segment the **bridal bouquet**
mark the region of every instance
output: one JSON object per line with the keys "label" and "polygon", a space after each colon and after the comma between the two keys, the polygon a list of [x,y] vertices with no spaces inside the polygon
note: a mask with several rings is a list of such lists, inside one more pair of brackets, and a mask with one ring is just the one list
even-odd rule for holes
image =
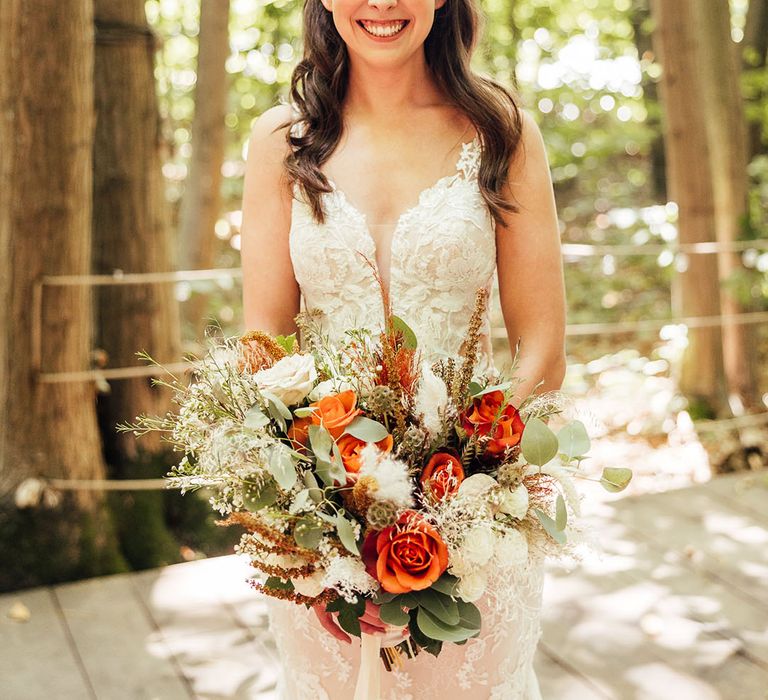
{"label": "bridal bouquet", "polygon": [[[479,289],[462,357],[424,362],[414,332],[385,305],[386,327],[381,333],[349,328],[342,343],[330,343],[312,312],[297,316],[302,348],[294,335],[282,338],[254,330],[240,337],[218,339],[205,358],[193,361],[193,382],[154,380],[173,388],[180,411],[161,418],[140,415],[135,424],[118,426],[137,435],[159,429],[183,456],[168,478],[171,484],[186,490],[202,487],[213,489],[212,507],[245,530],[237,550],[248,555],[259,573],[252,584],[265,594],[337,613],[338,624],[351,635],[361,636],[360,620],[368,600],[378,604],[381,621],[404,633],[393,637],[397,643],[380,651],[386,669],[423,650],[438,655],[444,643],[462,643],[480,632],[482,615],[475,604],[483,595],[491,572],[526,565],[530,548],[558,548],[567,542],[570,517],[578,514],[579,501],[572,481],[589,448],[589,438],[581,421],[566,422],[556,434],[546,423],[563,408],[559,392],[531,396],[518,407],[509,401],[516,383],[495,373],[476,373],[480,329],[488,293]],[[628,469],[605,469],[601,481],[608,490],[622,490],[632,476]]]}

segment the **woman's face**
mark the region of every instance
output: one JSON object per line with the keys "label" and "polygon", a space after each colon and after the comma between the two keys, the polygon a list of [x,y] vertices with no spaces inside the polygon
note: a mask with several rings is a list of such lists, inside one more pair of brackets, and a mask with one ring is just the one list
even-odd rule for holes
{"label": "woman's face", "polygon": [[351,56],[355,56],[372,65],[391,66],[403,63],[420,50],[433,25],[435,11],[444,4],[447,0],[322,0],[323,5],[333,16],[333,21]]}

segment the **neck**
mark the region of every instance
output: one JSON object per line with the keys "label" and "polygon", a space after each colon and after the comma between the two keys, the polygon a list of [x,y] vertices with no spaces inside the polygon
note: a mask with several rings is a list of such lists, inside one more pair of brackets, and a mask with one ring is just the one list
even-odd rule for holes
{"label": "neck", "polygon": [[414,108],[443,101],[431,75],[423,51],[402,66],[382,68],[373,66],[350,56],[349,80],[344,108],[347,115],[352,114],[364,116],[367,121],[393,123],[392,118],[399,117]]}

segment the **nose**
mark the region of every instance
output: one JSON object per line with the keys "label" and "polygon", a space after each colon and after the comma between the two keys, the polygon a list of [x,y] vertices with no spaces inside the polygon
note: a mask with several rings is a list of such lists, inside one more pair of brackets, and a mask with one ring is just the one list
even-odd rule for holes
{"label": "nose", "polygon": [[368,0],[368,5],[371,7],[375,7],[381,10],[384,10],[393,7],[397,5],[397,0]]}

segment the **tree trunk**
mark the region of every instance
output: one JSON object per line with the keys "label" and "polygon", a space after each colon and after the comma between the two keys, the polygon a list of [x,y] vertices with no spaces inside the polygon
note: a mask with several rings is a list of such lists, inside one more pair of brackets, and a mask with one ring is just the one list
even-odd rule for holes
{"label": "tree trunk", "polygon": [[[97,118],[94,149],[93,268],[96,273],[169,271],[175,268],[167,204],[165,200],[160,155],[160,121],[155,90],[154,67],[155,37],[147,25],[143,0],[96,0],[95,100]],[[148,284],[135,286],[113,286],[100,289],[97,307],[98,346],[107,352],[110,366],[143,365],[134,354],[143,349],[162,364],[180,360],[179,312],[171,284]],[[169,390],[154,386],[147,377],[111,381],[111,393],[100,397],[100,414],[107,458],[117,475],[125,475],[125,464],[139,458],[139,449],[155,455],[168,450],[155,433],[142,437],[138,446],[132,434],[115,432],[115,425],[142,413],[163,414],[173,408]]]}
{"label": "tree trunk", "polygon": [[[765,68],[768,57],[768,0],[750,0],[746,20],[742,54],[743,68],[752,70]],[[768,152],[768,145],[762,141],[762,120],[757,119],[748,124],[748,161],[752,160],[756,155]],[[764,87],[761,95],[752,98],[756,101],[765,99],[766,91]]]}
{"label": "tree trunk", "polygon": [[[5,330],[0,340],[0,565],[0,591],[113,571],[123,566],[101,494],[79,490],[52,504],[17,511],[12,496],[21,480],[40,476],[70,479],[99,479],[105,476],[95,406],[94,382],[41,383],[32,365],[30,302],[34,281],[45,275],[80,275],[89,273],[91,234],[91,150],[93,138],[93,14],[90,0],[60,0],[54,3],[27,3],[22,0],[5,0],[0,13],[0,239],[0,326]],[[46,287],[42,307],[42,370],[50,373],[88,369],[91,349],[90,289],[86,286]]]}
{"label": "tree trunk", "polygon": [[[727,244],[741,239],[744,220],[748,216],[747,135],[743,101],[740,88],[740,55],[732,40],[729,4],[724,0],[694,0],[694,29],[699,40],[698,66],[701,73],[700,89],[697,99],[706,124],[713,192],[715,232],[718,241]],[[725,320],[723,327],[724,361],[729,394],[738,396],[745,407],[751,410],[760,410],[761,401],[757,378],[757,347],[755,326]],[[734,286],[747,271],[741,261],[740,253],[723,251],[717,255],[721,285],[721,308],[725,314],[738,314],[749,310],[747,301],[740,299]]]}
{"label": "tree trunk", "polygon": [[[664,109],[662,122],[665,128],[667,186],[670,199],[677,203],[679,240],[682,244],[715,240],[714,215],[712,204],[712,189],[706,128],[700,106],[701,89],[698,83],[696,43],[697,39],[692,26],[692,0],[680,0],[673,6],[665,0],[652,0],[651,7],[654,20],[653,44],[662,68],[660,94]],[[719,327],[688,329],[688,343],[679,372],[678,380],[680,389],[689,399],[694,417],[729,416],[724,374],[722,335]],[[720,314],[717,258],[712,255],[690,255],[687,269],[678,273],[673,280],[673,307],[676,315],[707,316]]]}
{"label": "tree trunk", "polygon": [[[221,169],[224,158],[225,120],[227,105],[228,83],[225,63],[229,50],[228,34],[229,0],[207,0],[201,3],[200,29],[199,33],[195,112],[191,128],[192,151],[181,204],[179,225],[180,263],[182,269],[207,269],[214,266],[215,242],[214,227],[220,213],[221,201],[220,191],[222,178]],[[193,295],[185,307],[185,315],[190,322],[194,338],[202,338],[209,298],[207,294],[199,293]]]}

